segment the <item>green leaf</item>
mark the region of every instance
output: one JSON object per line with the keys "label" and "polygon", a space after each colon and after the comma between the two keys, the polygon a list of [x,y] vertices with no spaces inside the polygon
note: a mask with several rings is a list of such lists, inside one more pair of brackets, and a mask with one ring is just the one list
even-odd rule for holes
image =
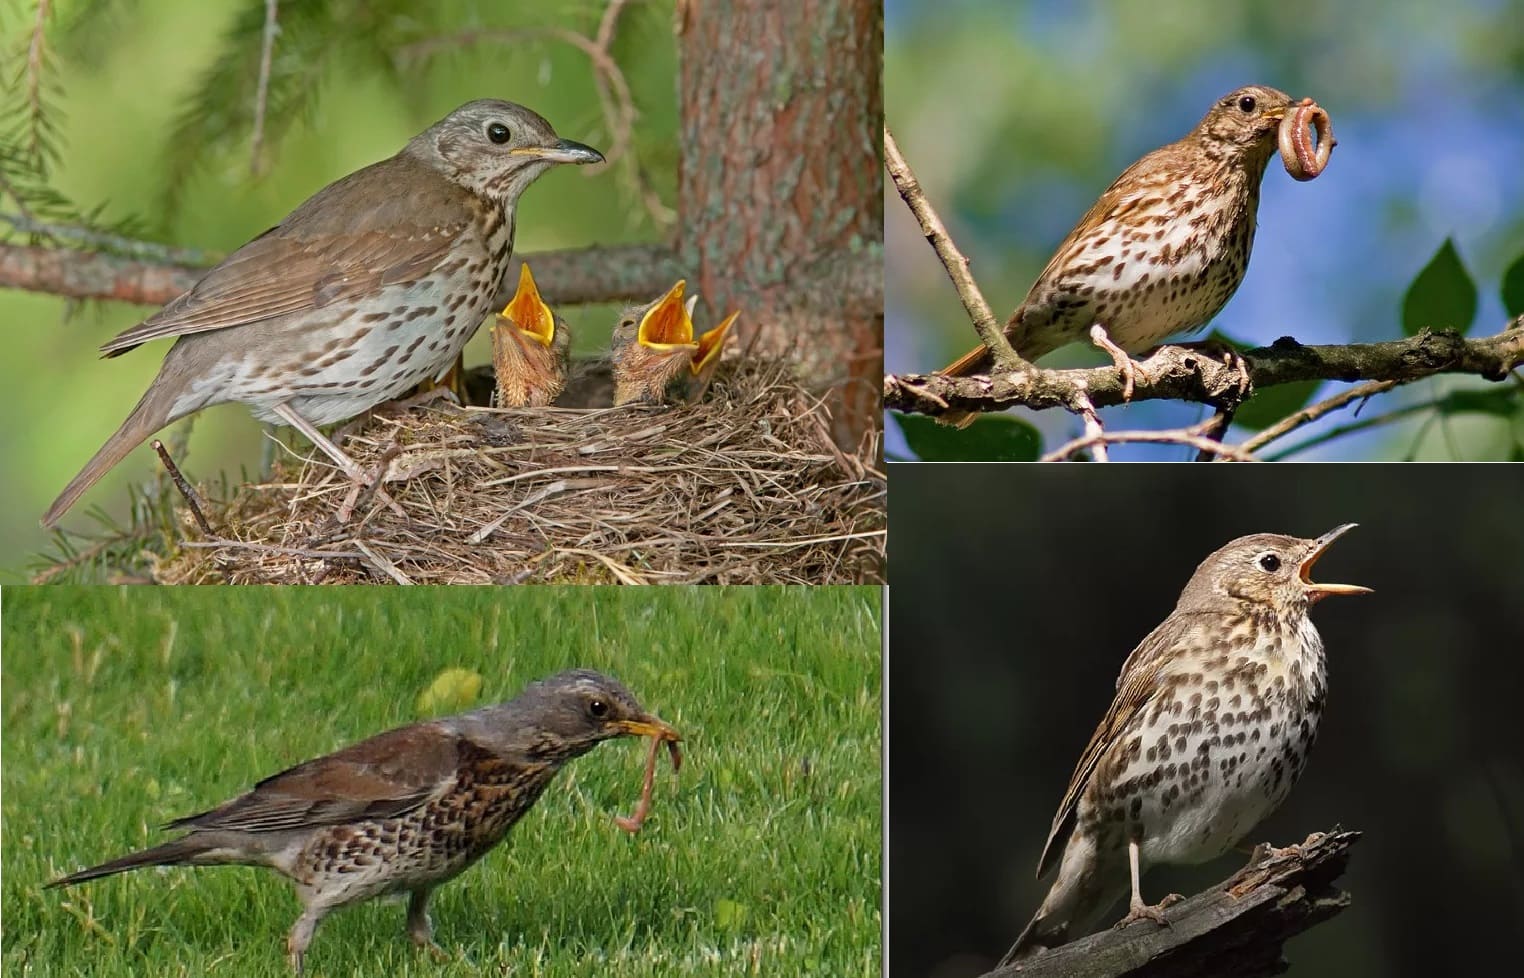
{"label": "green leaf", "polygon": [[472,670],[456,667],[443,669],[419,696],[416,705],[418,713],[423,716],[431,716],[462,711],[474,704],[480,692],[482,681],[481,675]]}
{"label": "green leaf", "polygon": [[895,412],[893,416],[901,428],[907,443],[919,459],[926,462],[969,461],[989,462],[1034,461],[1040,456],[1042,439],[1036,428],[1024,421],[1007,415],[983,415],[966,428],[959,429],[937,423],[932,418]]}
{"label": "green leaf", "polygon": [[1447,239],[1431,260],[1411,283],[1404,298],[1402,313],[1404,335],[1415,335],[1423,329],[1455,329],[1464,334],[1469,330],[1477,310],[1477,288],[1464,266],[1451,239]]}
{"label": "green leaf", "polygon": [[721,898],[714,902],[714,915],[715,923],[718,929],[725,932],[733,932],[740,929],[745,922],[749,914],[749,907],[729,899]]}
{"label": "green leaf", "polygon": [[1508,315],[1513,318],[1524,314],[1524,254],[1520,254],[1503,274],[1501,294],[1503,303]]}
{"label": "green leaf", "polygon": [[1321,384],[1320,380],[1310,380],[1276,385],[1257,392],[1239,408],[1234,417],[1234,424],[1252,431],[1258,431],[1278,422],[1304,407]]}

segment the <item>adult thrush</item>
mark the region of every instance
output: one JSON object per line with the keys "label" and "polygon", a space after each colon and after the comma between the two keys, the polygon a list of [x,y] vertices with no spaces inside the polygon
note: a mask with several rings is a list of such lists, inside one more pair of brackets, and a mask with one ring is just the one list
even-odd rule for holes
{"label": "adult thrush", "polygon": [[409,893],[406,930],[416,944],[433,949],[427,903],[431,892],[489,852],[530,808],[563,765],[610,738],[626,735],[680,740],[674,728],[644,710],[629,691],[613,679],[589,670],[574,670],[531,684],[512,701],[458,715],[398,728],[271,776],[244,794],[206,812],[172,821],[168,827],[191,830],[183,837],[52,881],[48,886],[65,886],[145,866],[237,864],[270,867],[293,881],[304,909],[286,939],[290,964],[300,975],[304,954],[321,919],[333,909],[387,894]]}
{"label": "adult thrush", "polygon": [[1238,538],[1209,556],[1194,572],[1173,612],[1139,644],[1123,664],[1114,701],[1082,754],[1056,815],[1038,867],[1039,879],[1058,861],[1058,878],[1001,965],[1067,941],[1071,928],[1085,927],[1131,885],[1129,911],[1117,927],[1145,918],[1164,923],[1163,910],[1177,895],[1151,907],[1141,898],[1140,874],[1148,863],[1202,863],[1227,851],[1281,804],[1302,771],[1317,730],[1326,694],[1323,642],[1307,614],[1312,605],[1327,595],[1370,593],[1366,587],[1311,582],[1310,570],[1331,543],[1355,525],[1345,524],[1314,540],[1264,533]]}
{"label": "adult thrush", "polygon": [[231,254],[182,296],[101,347],[106,357],[120,355],[150,340],[177,336],[156,378],[130,415],[48,509],[42,523],[50,528],[93,483],[147,437],[166,425],[212,404],[246,402],[260,421],[291,424],[359,482],[365,473],[317,429],[355,416],[447,371],[466,342],[489,314],[512,253],[516,201],[530,183],[556,163],[597,163],[604,158],[591,147],[557,137],[548,122],[526,107],[495,99],[468,102],[410,141],[397,155],[351,174],[320,190],[276,226]]}
{"label": "adult thrush", "polygon": [[497,404],[508,407],[549,405],[565,387],[570,347],[570,330],[565,320],[555,315],[541,298],[527,262],[521,266],[520,282],[514,296],[497,318],[491,332]]}
{"label": "adult thrush", "polygon": [[[1183,139],[1152,151],[1126,169],[1069,232],[1003,330],[1019,355],[1033,361],[1064,345],[1084,338],[1095,324],[1104,329],[1093,336],[1130,378],[1136,368],[1127,355],[1144,351],[1173,334],[1194,331],[1206,325],[1228,301],[1243,279],[1252,247],[1262,178],[1276,147],[1280,121],[1294,105],[1288,95],[1273,88],[1254,85],[1238,89],[1215,102],[1200,123]],[[942,369],[942,375],[957,376],[987,372],[994,364],[983,345]],[[939,420],[962,427],[973,421],[974,412],[948,412]]]}
{"label": "adult thrush", "polygon": [[696,296],[684,301],[685,280],[679,280],[667,293],[650,304],[625,308],[611,335],[611,353],[615,386],[614,406],[641,401],[664,403],[679,399],[694,399],[704,390],[718,365],[726,337],[740,312],[735,312],[705,334],[696,337],[692,316]]}

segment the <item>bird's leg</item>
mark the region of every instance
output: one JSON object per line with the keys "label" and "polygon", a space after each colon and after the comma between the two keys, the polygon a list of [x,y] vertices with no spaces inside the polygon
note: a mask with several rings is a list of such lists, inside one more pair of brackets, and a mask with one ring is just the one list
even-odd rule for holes
{"label": "bird's leg", "polygon": [[1227,368],[1235,373],[1241,401],[1252,393],[1253,388],[1247,361],[1231,344],[1213,338],[1197,342],[1178,344],[1185,348],[1200,351],[1212,359],[1222,362]]}
{"label": "bird's leg", "polygon": [[426,950],[438,961],[443,962],[448,960],[450,955],[432,940],[432,924],[427,912],[427,902],[431,892],[431,888],[419,888],[411,892],[408,908],[406,926],[408,935],[417,946]]}
{"label": "bird's leg", "polygon": [[1139,843],[1135,840],[1130,840],[1128,850],[1131,879],[1131,896],[1129,904],[1129,912],[1115,925],[1115,929],[1121,929],[1138,920],[1149,919],[1162,926],[1168,926],[1168,921],[1163,914],[1164,909],[1183,900],[1183,896],[1176,894],[1169,894],[1156,905],[1147,905],[1141,895],[1139,857]]}
{"label": "bird's leg", "polygon": [[328,911],[328,907],[318,906],[308,906],[294,924],[287,937],[287,950],[288,960],[295,974],[299,978],[303,972],[303,957],[318,925]]}
{"label": "bird's leg", "polygon": [[1123,383],[1123,401],[1130,401],[1134,390],[1136,379],[1141,375],[1146,379],[1147,375],[1142,365],[1130,358],[1128,354],[1111,340],[1104,326],[1098,323],[1091,326],[1089,334],[1093,344],[1108,354],[1121,375]]}
{"label": "bird's leg", "polygon": [[[274,406],[275,413],[305,436],[341,468],[356,486],[356,499],[359,487],[373,487],[377,498],[394,511],[405,518],[405,512],[379,484],[386,464],[385,460],[372,472],[367,472],[330,440],[314,425],[308,421],[287,403],[283,402]],[[355,500],[350,500],[341,508],[342,516],[339,522],[346,522]]]}

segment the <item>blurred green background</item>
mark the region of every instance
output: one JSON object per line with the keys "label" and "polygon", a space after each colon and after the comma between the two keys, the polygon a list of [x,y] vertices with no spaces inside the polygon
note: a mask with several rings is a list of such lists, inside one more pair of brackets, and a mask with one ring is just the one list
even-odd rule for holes
{"label": "blurred green background", "polygon": [[[1263,182],[1257,238],[1245,282],[1213,325],[1235,340],[1262,346],[1286,334],[1306,343],[1372,342],[1402,337],[1404,293],[1448,237],[1453,240],[1477,294],[1472,334],[1496,334],[1506,322],[1500,293],[1504,271],[1524,254],[1524,57],[1524,3],[1519,0],[1285,0],[1278,2],[1179,0],[889,0],[886,4],[886,114],[889,127],[1001,320],[1015,308],[1057,245],[1109,183],[1138,157],[1189,132],[1218,96],[1253,81],[1314,98],[1330,112],[1339,143],[1328,170],[1312,183],[1296,184],[1274,160]],[[886,369],[891,372],[934,371],[973,346],[977,339],[949,281],[905,206],[890,188],[886,202]],[[1471,403],[1433,424],[1434,411],[1325,445],[1301,457],[1327,459],[1494,459],[1524,453],[1524,399],[1515,383],[1512,402],[1492,414]],[[1174,428],[1205,418],[1201,405],[1149,402],[1102,411],[1109,429]],[[1459,387],[1501,390],[1475,379],[1423,381],[1367,404],[1364,418]],[[1079,422],[1062,411],[1031,415],[1051,447],[1078,432]],[[1190,459],[1193,449],[1131,445],[1114,448],[1115,459]],[[1076,345],[1043,361],[1055,367],[1104,363],[1099,352]],[[1350,422],[1345,410],[1304,430],[1304,437]],[[893,422],[885,445],[892,454],[910,454]],[[1345,385],[1325,384],[1324,397]]]}
{"label": "blurred green background", "polygon": [[[250,177],[250,127],[233,113],[251,113],[253,100],[215,80],[219,58],[243,59],[239,84],[253,91],[263,0],[62,0],[51,7],[43,103],[59,158],[49,183],[85,213],[98,207],[103,224],[134,219],[134,233],[157,241],[224,254],[259,234],[328,182],[394,153],[411,137],[461,103],[482,96],[524,102],[548,118],[561,134],[608,151],[611,144],[586,54],[566,43],[541,37],[448,48],[426,61],[406,56],[407,45],[435,38],[494,29],[562,28],[593,36],[606,5],[598,0],[522,4],[335,0],[280,6],[285,22],[276,45],[264,177]],[[97,346],[153,310],[117,303],[75,304],[42,295],[0,290],[0,317],[10,348],[0,362],[0,445],[7,505],[0,507],[0,581],[23,579],[48,539],[36,522],[48,502],[125,416],[154,375],[169,344],[158,342],[116,360],[99,360]],[[634,160],[657,197],[672,205],[677,164],[676,57],[671,0],[630,4],[621,13],[613,53],[628,82],[637,111],[631,156],[596,175],[565,168],[549,173],[527,192],[519,207],[516,253],[665,238],[666,232],[635,191]],[[197,416],[184,464],[198,480],[260,467],[263,434],[242,405],[222,405]],[[35,14],[34,4],[18,0],[0,6],[5,131],[22,124],[22,66]],[[66,525],[90,530],[89,509],[100,507],[119,519],[127,512],[126,484],[154,476],[158,461],[143,447],[111,472],[68,517]],[[586,307],[566,310],[578,355],[605,347],[616,309]],[[468,366],[491,359],[485,332],[466,350]],[[177,130],[187,115],[204,123]]]}
{"label": "blurred green background", "polygon": [[[627,738],[605,744],[567,765],[502,844],[436,894],[430,905],[443,963],[417,951],[403,933],[403,906],[378,900],[335,913],[324,922],[307,954],[307,975],[527,976],[772,974],[870,977],[880,974],[881,749],[879,588],[202,588],[6,587],[3,594],[3,891],[6,927],[0,970],[7,976],[227,975],[289,978],[283,940],[299,909],[288,882],[269,871],[237,867],[151,869],[60,891],[42,889],[57,874],[170,837],[160,825],[239,794],[260,778],[395,726],[510,699],[532,680],[575,666],[608,672],[686,737],[680,775],[661,760],[648,823],[632,837],[612,823],[638,801],[645,744]],[[477,700],[426,702],[424,694],[451,668],[481,677]]]}
{"label": "blurred green background", "polygon": [[[1329,678],[1328,702],[1306,770],[1284,805],[1245,841],[1287,844],[1338,825],[1363,832],[1340,885],[1352,894],[1352,906],[1286,945],[1296,978],[1391,978],[1509,973],[1524,917],[1524,746],[1519,720],[1524,681],[1524,615],[1519,601],[1524,572],[1524,466],[1430,466],[1375,470],[1360,466],[996,466],[899,465],[895,467],[891,508],[890,805],[890,952],[897,977],[959,978],[980,973],[997,961],[1038,906],[1052,878],[1034,879],[1038,858],[1074,764],[1111,701],[1123,659],[1169,613],[1199,561],[1235,537],[1260,531],[1313,537],[1347,521],[1359,524],[1320,560],[1315,579],[1371,586],[1375,594],[1324,600],[1311,615],[1325,640]],[[1143,879],[1146,898],[1199,892],[1241,868],[1244,858],[1231,853],[1202,867],[1155,867]]]}

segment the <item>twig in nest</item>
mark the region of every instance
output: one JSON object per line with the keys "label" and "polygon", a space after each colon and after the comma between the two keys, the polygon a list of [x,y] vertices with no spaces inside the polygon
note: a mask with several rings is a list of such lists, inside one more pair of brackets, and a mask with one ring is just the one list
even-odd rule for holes
{"label": "twig in nest", "polygon": [[[1046,454],[1039,460],[1044,462],[1063,461],[1085,449],[1095,449],[1106,444],[1129,443],[1158,443],[1183,445],[1233,461],[1258,461],[1255,456],[1235,446],[1224,444],[1205,434],[1217,423],[1215,417],[1189,428],[1158,431],[1122,431],[1118,432],[1090,431]],[[1104,456],[1097,454],[1098,462]]]}
{"label": "twig in nest", "polygon": [[629,816],[615,816],[614,821],[619,828],[632,834],[639,831],[650,810],[657,759],[663,742],[667,746],[674,772],[680,771],[681,755],[674,733],[671,737],[665,736],[652,736],[645,767],[644,777],[641,795],[633,814]]}
{"label": "twig in nest", "polygon": [[203,513],[198,496],[175,464],[161,440],[155,439],[152,446],[171,478],[174,485],[186,501],[197,524],[204,534],[209,537],[217,536]]}

